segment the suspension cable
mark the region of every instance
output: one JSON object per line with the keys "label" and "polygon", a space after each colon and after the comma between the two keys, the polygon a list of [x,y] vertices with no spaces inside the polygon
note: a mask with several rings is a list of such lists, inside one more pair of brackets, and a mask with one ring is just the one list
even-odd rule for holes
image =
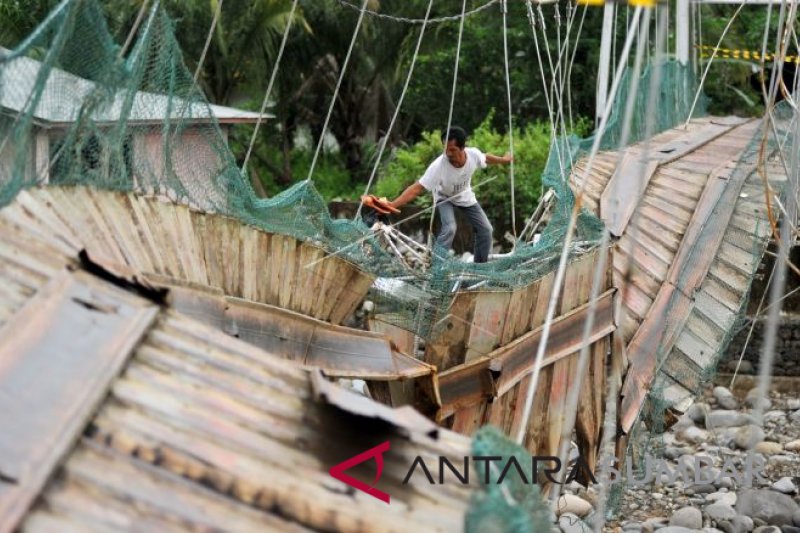
{"label": "suspension cable", "polygon": [[588,182],[588,174],[593,166],[595,157],[599,149],[600,141],[607,125],[612,105],[617,93],[635,34],[634,27],[639,23],[642,7],[637,7],[629,28],[620,60],[620,67],[613,81],[608,101],[590,153],[589,160],[580,189],[576,195],[576,202],[569,221],[549,303],[545,322],[543,326],[542,337],[536,353],[532,377],[527,393],[520,425],[515,440],[519,445],[523,442],[529,422],[533,400],[537,389],[540,371],[544,357],[556,307],[561,290],[566,269],[567,258],[580,207],[580,203]]}
{"label": "suspension cable", "polygon": [[193,77],[194,83],[197,83],[198,78],[205,60],[215,30],[220,16],[222,7],[224,0],[218,0],[216,9],[213,15],[212,20],[205,43]]}
{"label": "suspension cable", "polygon": [[504,54],[504,60],[508,113],[508,122],[509,150],[511,157],[509,168],[511,199],[511,223],[514,240],[512,251],[516,248],[517,240],[515,202],[514,150],[513,133],[513,122],[511,92],[509,68],[509,59],[507,37],[507,0],[503,0],[501,5],[502,11],[503,31],[502,31]]}
{"label": "suspension cable", "polygon": [[[383,154],[401,109],[412,76],[426,28],[428,24],[423,24],[419,35],[406,79],[389,125],[385,135],[380,145],[374,166],[365,189],[364,195],[368,194],[370,188],[376,175],[382,159]],[[364,205],[360,202],[353,220],[357,220]],[[426,20],[429,16],[433,2],[433,0],[429,0],[425,16]]]}
{"label": "suspension cable", "polygon": [[[447,127],[444,133],[444,138],[442,156],[446,154],[449,132],[452,125],[452,119],[457,83],[461,48],[462,44],[463,32],[466,10],[466,0],[462,0],[462,13],[459,28],[456,51],[455,62],[450,102],[448,114]],[[433,192],[433,208],[431,212],[431,216],[428,235],[428,247],[433,250],[433,245],[432,236],[437,202],[435,189]]]}
{"label": "suspension cable", "polygon": [[254,146],[263,116],[266,107],[277,75],[278,70],[284,51],[290,30],[293,22],[298,0],[294,0],[290,12],[288,21],[285,28],[281,43],[271,75],[260,109],[255,128],[251,137],[247,152],[239,172],[244,172],[246,168]]}
{"label": "suspension cable", "polygon": [[307,181],[311,181],[312,177],[321,149],[323,145],[329,122],[337,99],[341,84],[343,80],[363,19],[367,4],[369,0],[364,0],[362,6],[357,23],[354,30],[346,57],[341,69],[330,105],[320,135],[317,145],[307,177]]}
{"label": "suspension cable", "polygon": [[[366,14],[381,19],[410,24],[418,24],[429,25],[439,23],[457,21],[464,17],[468,17],[480,13],[502,0],[489,0],[488,2],[470,11],[465,11],[458,15],[445,16],[431,19],[427,17],[422,19],[402,17],[381,13],[368,9],[365,10]],[[346,0],[337,0],[338,3],[345,7],[355,10],[361,10],[358,6]]]}

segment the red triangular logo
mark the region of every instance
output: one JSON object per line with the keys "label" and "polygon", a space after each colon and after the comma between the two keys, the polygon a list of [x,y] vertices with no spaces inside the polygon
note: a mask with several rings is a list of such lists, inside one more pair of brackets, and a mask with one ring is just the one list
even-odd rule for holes
{"label": "red triangular logo", "polygon": [[[334,478],[350,486],[368,494],[388,504],[390,503],[390,498],[389,494],[385,493],[374,487],[380,479],[384,465],[383,454],[390,449],[390,444],[388,440],[378,445],[338,464],[334,466],[329,470],[329,474]],[[374,457],[377,467],[377,473],[374,482],[371,486],[344,473],[347,470]]]}

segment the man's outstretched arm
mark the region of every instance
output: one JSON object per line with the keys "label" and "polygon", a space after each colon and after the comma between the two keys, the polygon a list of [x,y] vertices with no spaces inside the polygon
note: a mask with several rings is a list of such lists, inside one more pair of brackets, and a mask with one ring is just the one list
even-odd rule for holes
{"label": "man's outstretched arm", "polygon": [[415,182],[404,190],[400,196],[389,204],[396,208],[399,208],[414,200],[420,194],[421,194],[424,188],[419,182]]}
{"label": "man's outstretched arm", "polygon": [[508,164],[514,159],[508,151],[505,155],[501,156],[497,156],[492,154],[486,153],[485,155],[487,164],[492,165]]}

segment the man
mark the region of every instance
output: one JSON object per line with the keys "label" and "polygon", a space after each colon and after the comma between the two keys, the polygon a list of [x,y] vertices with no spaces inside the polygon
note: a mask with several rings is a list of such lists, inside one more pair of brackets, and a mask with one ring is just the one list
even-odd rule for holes
{"label": "man", "polygon": [[394,208],[398,208],[414,200],[424,189],[433,192],[435,204],[441,227],[436,242],[446,249],[450,248],[456,232],[455,208],[461,209],[471,224],[475,233],[474,254],[474,263],[487,263],[492,243],[492,227],[486,215],[477,201],[471,187],[471,177],[480,168],[486,168],[487,164],[495,165],[511,163],[512,157],[508,153],[501,157],[482,153],[479,149],[471,147],[466,148],[467,133],[461,128],[453,127],[441,138],[446,145],[445,153],[432,162],[421,179],[407,188],[398,198],[388,204]]}

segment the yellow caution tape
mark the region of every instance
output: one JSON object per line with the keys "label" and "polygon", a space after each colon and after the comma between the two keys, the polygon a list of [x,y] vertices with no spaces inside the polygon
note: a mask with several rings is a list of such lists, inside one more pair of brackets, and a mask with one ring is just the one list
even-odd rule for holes
{"label": "yellow caution tape", "polygon": [[[701,50],[700,58],[712,58],[710,57],[725,59],[740,59],[760,61],[762,58],[760,51],[738,49],[716,48],[712,46],[702,46],[696,45],[696,48]],[[800,56],[790,55],[785,57],[785,62],[790,63],[800,63]],[[773,61],[775,57],[774,54],[768,53],[763,56],[764,61]]]}
{"label": "yellow caution tape", "polygon": [[[651,8],[656,7],[659,2],[662,2],[666,0],[627,0],[627,4],[634,7],[649,7]],[[576,0],[578,5],[595,6],[602,6],[608,1],[612,1],[616,3],[622,3],[621,1],[617,2],[614,0]]]}

